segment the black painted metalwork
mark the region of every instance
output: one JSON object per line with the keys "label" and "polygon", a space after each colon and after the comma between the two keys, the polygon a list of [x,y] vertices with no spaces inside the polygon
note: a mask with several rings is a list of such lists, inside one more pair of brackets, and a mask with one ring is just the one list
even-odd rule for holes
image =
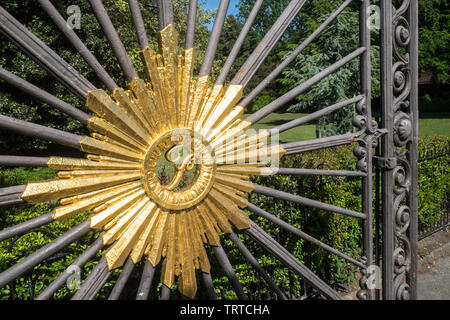
{"label": "black painted metalwork", "polygon": [[382,64],[381,71],[382,106],[381,125],[386,131],[382,138],[381,157],[397,159],[395,167],[382,170],[383,234],[383,287],[382,291],[384,299],[416,299],[417,249],[417,171],[418,107],[417,98],[418,30],[417,1],[411,0],[403,0],[397,8],[389,1],[381,1],[381,60]]}
{"label": "black painted metalwork", "polygon": [[[270,136],[316,120],[350,105],[356,105],[352,132],[328,137],[282,144],[287,156],[342,145],[353,145],[354,158],[348,161],[345,170],[335,170],[324,163],[316,168],[279,168],[277,175],[288,175],[287,181],[289,189],[292,176],[312,176],[324,183],[341,179],[354,179],[361,182],[361,210],[351,210],[301,196],[301,190],[292,189],[288,192],[255,184],[254,199],[247,209],[258,216],[346,261],[361,270],[360,289],[357,296],[361,299],[414,299],[416,295],[417,195],[417,49],[417,0],[403,0],[397,9],[390,1],[381,1],[381,34],[382,111],[379,124],[372,119],[371,92],[372,64],[370,60],[371,36],[367,22],[371,0],[363,0],[357,3],[359,7],[359,33],[360,43],[357,49],[246,118],[250,123],[256,123],[307,91],[314,85],[355,59],[360,59],[360,87],[353,97],[333,104],[304,117],[284,123],[270,130]],[[303,299],[312,294],[331,299],[342,299],[332,285],[315,274],[280,243],[280,235],[272,237],[252,220],[251,227],[240,234],[230,233],[229,238],[278,299],[292,298],[291,290],[287,293],[275,282],[253,254],[252,246],[261,246],[290,270],[288,286],[292,286],[291,275],[297,275],[302,283]],[[272,213],[261,208],[262,203],[268,199],[278,201],[307,210],[312,208],[345,215],[362,223],[363,233],[361,256],[353,257],[330,246],[284,220],[279,214],[276,204]],[[17,44],[20,48],[84,102],[88,91],[97,89],[0,6],[0,31]],[[246,86],[305,4],[307,0],[292,0],[235,75],[230,84]],[[0,274],[0,287],[10,284],[90,231],[88,220],[74,227]],[[246,107],[307,47],[345,10],[354,10],[355,0],[341,1],[339,7],[271,72],[262,82],[240,101],[239,105]],[[80,149],[81,136],[0,115],[0,128]],[[73,31],[65,26],[65,21],[49,0],[39,0],[40,4],[69,41],[88,63],[111,92],[117,85]],[[137,77],[137,73],[101,1],[89,0],[97,18],[128,82]],[[0,68],[0,79],[42,101],[62,111],[86,125],[90,116],[5,70]],[[94,299],[111,275],[105,261],[102,257],[71,299]],[[230,0],[221,0],[199,75],[204,77],[210,74]],[[223,85],[262,4],[263,0],[257,0],[215,83]],[[221,245],[210,247],[239,299],[249,298]],[[0,241],[19,236],[51,222],[53,211],[34,219],[0,231]],[[136,296],[138,300],[158,296],[152,293],[154,277],[159,271],[147,260],[143,267]],[[126,289],[133,271],[140,271],[129,257],[107,299],[119,299]],[[138,1],[128,0],[140,48],[144,49],[149,43]],[[0,155],[0,166],[45,166],[48,158]],[[24,185],[0,189],[0,206],[23,204],[21,197]],[[172,1],[158,0],[158,21],[160,30],[174,23]],[[198,4],[196,0],[191,0],[187,22],[186,49],[193,48]],[[104,247],[100,237],[70,267],[82,268]],[[50,299],[71,275],[65,271],[38,296],[38,300]],[[369,268],[381,262],[383,287],[374,289],[368,285]],[[211,274],[201,272],[206,297],[217,299]],[[159,298],[166,300],[171,298],[171,289],[162,284]],[[376,202],[374,218],[372,197],[375,185],[376,201],[383,201],[381,212]],[[378,236],[382,232],[382,259],[379,259]],[[383,220],[382,230],[373,229],[374,220]],[[440,146],[438,152],[448,154],[448,146]],[[419,157],[423,159],[432,157],[427,151]],[[380,151],[373,156],[373,147]],[[377,184],[381,176],[382,189]]]}
{"label": "black painted metalwork", "polygon": [[88,91],[96,89],[93,85],[76,71],[65,61],[39,39],[29,31],[18,21],[7,12],[4,8],[0,6],[0,32],[17,44],[22,50],[64,85],[84,102]]}

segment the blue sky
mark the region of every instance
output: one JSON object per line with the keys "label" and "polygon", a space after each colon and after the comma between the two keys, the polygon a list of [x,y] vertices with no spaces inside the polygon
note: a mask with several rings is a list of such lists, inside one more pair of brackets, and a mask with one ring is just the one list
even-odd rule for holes
{"label": "blue sky", "polygon": [[[220,1],[221,0],[200,0],[199,3],[203,5],[205,8],[210,9],[214,9],[218,8]],[[237,14],[238,12],[237,8],[236,7],[238,0],[230,0],[230,2],[227,14]]]}
{"label": "blue sky", "polygon": [[[219,6],[220,0],[200,0],[199,2],[204,8],[209,9],[217,9]],[[227,15],[234,14],[235,16],[238,12],[238,10],[236,7],[238,0],[230,0],[230,3],[228,8]],[[213,24],[214,20],[208,25],[208,29],[212,29]]]}

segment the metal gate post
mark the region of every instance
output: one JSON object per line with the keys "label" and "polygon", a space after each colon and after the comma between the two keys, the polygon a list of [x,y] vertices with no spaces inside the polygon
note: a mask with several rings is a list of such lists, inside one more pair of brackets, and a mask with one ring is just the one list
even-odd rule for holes
{"label": "metal gate post", "polygon": [[396,9],[391,0],[381,0],[381,88],[382,96],[381,125],[387,131],[382,139],[381,156],[382,168],[383,252],[383,283],[383,299],[416,299],[417,230],[417,162],[418,107],[417,96],[418,17],[417,0],[407,0],[399,1],[400,5]]}

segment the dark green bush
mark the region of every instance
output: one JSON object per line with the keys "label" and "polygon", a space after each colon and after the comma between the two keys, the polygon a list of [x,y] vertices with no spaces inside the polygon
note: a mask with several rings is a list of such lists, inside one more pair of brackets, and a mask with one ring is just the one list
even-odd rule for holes
{"label": "dark green bush", "polygon": [[[251,202],[259,202],[260,207],[325,243],[352,257],[356,258],[361,255],[362,237],[362,227],[358,219],[315,209],[290,204],[286,202],[252,194]],[[361,182],[358,178],[298,176],[254,177],[252,182],[338,206],[359,211],[361,210]],[[335,286],[355,282],[356,268],[345,261],[259,217],[249,212],[250,217],[275,239],[320,277]],[[436,159],[419,163],[419,225],[439,220],[444,193],[448,194],[450,183],[448,168],[449,155]],[[356,160],[352,153],[352,146],[347,146],[312,152],[300,155],[286,157],[281,160],[280,167],[336,169],[354,168]],[[256,258],[281,289],[289,295],[300,296],[305,288],[301,279],[249,238],[239,235]],[[245,259],[229,239],[224,237],[223,246],[247,294],[253,299],[267,299],[274,298],[261,276],[247,264]],[[92,232],[64,250],[67,254],[65,258],[51,262],[41,264],[32,271],[36,296],[69,265],[99,235]],[[21,237],[9,252],[9,240],[0,242],[0,270],[4,270],[24,257],[28,248],[33,245],[49,243],[53,237],[40,231]],[[0,230],[48,212],[56,205],[38,204],[30,207],[16,207],[0,211]],[[0,180],[1,186],[22,184],[32,180],[48,179],[54,176],[54,172],[47,169],[30,169],[19,168],[0,171]],[[210,257],[212,274],[218,297],[222,299],[237,298],[227,278],[212,253]],[[75,217],[67,221],[55,222],[45,227],[57,235],[61,235],[74,225],[86,218],[87,213]],[[121,298],[134,298],[140,280],[139,276],[142,266],[138,264],[130,279],[130,284]],[[15,280],[15,289],[20,299],[29,299],[27,276]],[[106,298],[111,290],[121,270],[115,270],[110,280],[100,292],[99,298]],[[431,137],[419,141],[419,151],[429,142],[438,146],[445,137]],[[101,251],[94,260],[88,263],[83,269],[83,280],[100,258]],[[0,290],[0,299],[13,299],[10,285]],[[64,286],[54,296],[58,299],[66,299],[72,295]],[[203,299],[204,291],[200,280],[198,294]],[[159,266],[155,274],[155,279],[159,279]],[[175,284],[172,291],[177,294]]]}
{"label": "dark green bush", "polygon": [[450,192],[450,181],[449,177],[450,171],[450,153],[433,159],[432,155],[439,154],[439,146],[447,146],[447,153],[449,150],[448,138],[437,136],[433,136],[419,140],[419,147],[420,155],[424,157],[431,157],[431,159],[424,159],[418,163],[419,176],[418,181],[419,190],[418,201],[418,221],[419,227],[427,225],[440,220],[445,201],[448,201]]}

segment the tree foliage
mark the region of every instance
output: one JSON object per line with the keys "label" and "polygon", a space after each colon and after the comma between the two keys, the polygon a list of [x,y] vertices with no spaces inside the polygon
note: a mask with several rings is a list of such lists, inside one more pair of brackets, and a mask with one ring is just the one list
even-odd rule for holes
{"label": "tree foliage", "polygon": [[[23,1],[10,1],[1,5],[52,49],[98,88],[103,87],[94,72],[83,59],[74,49],[42,9],[37,1],[27,0]],[[78,134],[88,134],[84,127],[77,121],[5,84],[0,82],[0,114],[5,115]],[[111,50],[108,42],[88,2],[83,0],[61,0],[53,3],[64,18],[68,18],[67,8],[72,5],[79,6],[81,13],[81,28],[74,30],[119,86],[126,87],[126,83],[117,60]],[[67,90],[31,59],[21,52],[17,46],[4,37],[0,35],[0,66],[35,85],[43,89],[75,107],[88,112],[81,101]],[[103,3],[126,49],[140,76],[145,78],[136,35],[127,0],[104,0]],[[52,143],[18,135],[12,136],[10,132],[0,130],[0,136],[7,138],[0,140],[0,152],[8,154],[17,153],[29,153],[36,150],[42,150],[52,147]],[[212,18],[213,12],[208,11],[199,6],[198,13],[198,22],[196,30],[196,68],[198,69],[203,57],[209,34],[206,25]],[[150,44],[153,48],[157,48],[157,32],[158,26],[156,1],[148,0],[139,1]],[[187,16],[188,0],[176,0],[174,4],[175,25],[181,35],[185,34]],[[184,37],[180,36],[180,47],[184,46]]]}
{"label": "tree foliage", "polygon": [[450,8],[448,0],[419,0],[419,68],[421,72],[432,71],[436,79],[440,83],[444,83],[448,84],[450,81],[450,58],[449,54],[450,50]]}

